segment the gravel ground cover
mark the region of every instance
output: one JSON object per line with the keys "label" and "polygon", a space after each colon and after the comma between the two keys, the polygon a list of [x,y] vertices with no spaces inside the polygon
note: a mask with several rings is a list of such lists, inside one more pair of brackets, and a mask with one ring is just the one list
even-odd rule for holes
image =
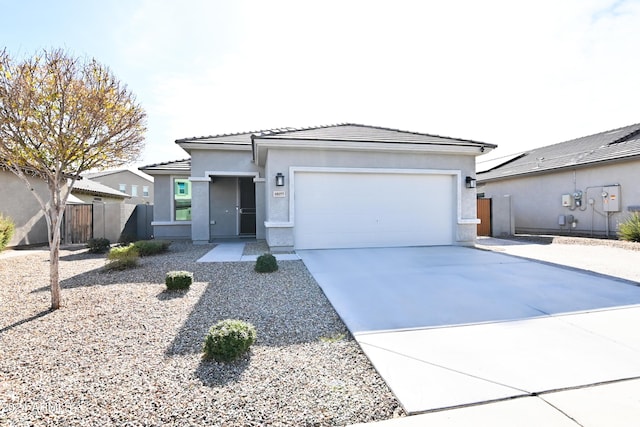
{"label": "gravel ground cover", "polygon": [[[49,313],[48,253],[44,252],[0,259],[0,425],[127,426],[191,425],[234,426],[329,426],[381,420],[405,415],[399,404],[357,345],[301,261],[280,261],[278,273],[260,274],[253,271],[254,263],[199,264],[194,261],[213,247],[174,242],[167,254],[141,259],[139,268],[121,272],[103,272],[104,256],[87,254],[85,250],[63,250],[60,263],[63,308]],[[231,365],[201,360],[202,339],[210,326],[223,318],[239,318],[255,324],[259,336],[250,353]],[[172,269],[194,271],[195,281],[190,290],[165,293],[164,274]]]}

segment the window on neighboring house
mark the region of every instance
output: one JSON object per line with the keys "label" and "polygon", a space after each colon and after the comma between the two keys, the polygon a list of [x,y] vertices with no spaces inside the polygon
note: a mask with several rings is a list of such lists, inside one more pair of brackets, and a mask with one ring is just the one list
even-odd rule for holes
{"label": "window on neighboring house", "polygon": [[174,217],[176,221],[191,221],[191,184],[189,180],[184,178],[176,178],[174,181]]}
{"label": "window on neighboring house", "polygon": [[137,197],[138,195],[138,186],[136,185],[132,185],[131,188],[131,196],[133,197]]}
{"label": "window on neighboring house", "polygon": [[142,190],[143,197],[149,197],[149,186],[144,186],[143,185]]}
{"label": "window on neighboring house", "polygon": [[126,184],[119,184],[119,191],[125,193],[126,193]]}

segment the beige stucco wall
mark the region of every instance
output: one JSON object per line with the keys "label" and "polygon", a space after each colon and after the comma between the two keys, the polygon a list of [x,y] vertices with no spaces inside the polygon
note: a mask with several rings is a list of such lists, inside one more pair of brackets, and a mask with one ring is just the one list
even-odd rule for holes
{"label": "beige stucco wall", "polygon": [[[125,193],[131,196],[132,194],[132,185],[137,185],[138,192],[138,196],[129,198],[124,201],[124,203],[136,205],[139,204],[149,204],[153,203],[154,197],[154,183],[128,170],[92,178],[91,180],[119,191],[119,184],[126,184],[126,189]],[[143,186],[149,186],[149,197],[143,197]]]}
{"label": "beige stucco wall", "polygon": [[[607,228],[607,216],[603,211],[603,186],[620,184],[620,197],[621,211],[609,214],[609,227],[610,235],[614,236],[619,223],[629,216],[628,207],[634,205],[640,205],[640,161],[630,161],[555,172],[542,175],[533,175],[483,183],[479,186],[478,191],[495,200],[510,196],[512,213],[507,212],[506,205],[501,208],[493,204],[493,214],[494,222],[504,222],[507,215],[512,215],[515,233],[576,233],[599,236],[605,235]],[[583,191],[583,205],[579,207],[562,207],[562,194],[572,194],[578,191]],[[578,221],[575,228],[558,226],[559,215],[572,215]],[[494,227],[493,235],[501,235]],[[589,199],[593,199],[593,204],[589,204]]]}
{"label": "beige stucco wall", "polygon": [[[36,244],[48,243],[47,233],[48,234],[46,221],[40,206],[35,198],[30,192],[23,181],[11,172],[0,169],[0,213],[11,218],[14,222],[16,226],[14,235],[12,239],[9,243],[9,246],[29,245]],[[31,178],[30,181],[34,189],[45,201],[49,199],[49,193],[46,183],[40,179]]]}

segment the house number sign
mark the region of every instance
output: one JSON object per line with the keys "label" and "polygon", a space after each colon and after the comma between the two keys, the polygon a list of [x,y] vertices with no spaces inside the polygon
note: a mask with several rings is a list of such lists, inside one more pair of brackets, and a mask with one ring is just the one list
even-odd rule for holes
{"label": "house number sign", "polygon": [[284,191],[273,191],[273,197],[276,198],[282,198],[286,197],[286,192]]}

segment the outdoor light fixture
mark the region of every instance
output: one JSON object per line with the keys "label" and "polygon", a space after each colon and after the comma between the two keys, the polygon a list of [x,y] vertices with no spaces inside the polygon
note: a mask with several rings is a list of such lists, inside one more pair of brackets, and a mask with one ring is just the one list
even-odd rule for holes
{"label": "outdoor light fixture", "polygon": [[476,188],[476,179],[469,176],[467,176],[466,179],[466,187],[469,188]]}
{"label": "outdoor light fixture", "polygon": [[276,175],[275,180],[276,178],[276,186],[280,186],[278,187],[284,186],[284,176],[282,173],[278,172]]}

